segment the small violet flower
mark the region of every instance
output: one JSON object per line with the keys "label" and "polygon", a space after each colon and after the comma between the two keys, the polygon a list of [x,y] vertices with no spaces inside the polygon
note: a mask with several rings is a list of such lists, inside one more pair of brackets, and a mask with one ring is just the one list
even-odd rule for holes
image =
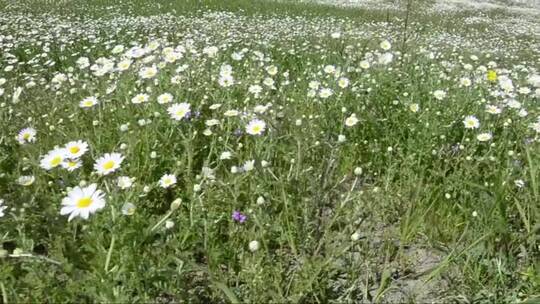
{"label": "small violet flower", "polygon": [[247,216],[243,214],[239,211],[235,210],[232,214],[232,218],[235,222],[236,221],[240,223],[244,223],[247,219]]}

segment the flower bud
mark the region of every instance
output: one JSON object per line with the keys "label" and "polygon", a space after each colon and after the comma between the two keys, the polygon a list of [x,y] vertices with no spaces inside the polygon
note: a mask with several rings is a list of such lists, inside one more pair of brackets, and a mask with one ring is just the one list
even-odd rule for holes
{"label": "flower bud", "polygon": [[260,246],[260,243],[258,241],[254,240],[249,243],[249,249],[251,252],[255,252],[255,251],[259,250]]}
{"label": "flower bud", "polygon": [[182,199],[180,198],[178,198],[174,200],[170,205],[170,210],[172,211],[177,210],[180,206],[182,202]]}

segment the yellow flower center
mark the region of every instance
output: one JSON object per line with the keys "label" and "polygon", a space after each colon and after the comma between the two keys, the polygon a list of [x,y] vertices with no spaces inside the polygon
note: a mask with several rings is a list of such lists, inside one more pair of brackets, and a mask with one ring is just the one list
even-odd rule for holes
{"label": "yellow flower center", "polygon": [[261,126],[256,125],[255,127],[254,125],[252,129],[253,133],[260,133],[261,129]]}
{"label": "yellow flower center", "polygon": [[79,199],[76,204],[78,208],[85,208],[91,205],[92,203],[92,199],[89,197],[85,197],[80,199]]}
{"label": "yellow flower center", "polygon": [[69,163],[68,161],[68,167],[75,167],[77,164],[77,162],[70,161]]}
{"label": "yellow flower center", "polygon": [[112,169],[114,167],[115,163],[113,160],[110,160],[106,162],[103,165],[103,169],[108,170]]}
{"label": "yellow flower center", "polygon": [[180,117],[181,117],[185,116],[186,112],[187,111],[181,110],[180,110],[176,112],[176,115]]}
{"label": "yellow flower center", "polygon": [[28,140],[30,138],[30,134],[28,133],[26,133],[23,135],[23,139]]}
{"label": "yellow flower center", "polygon": [[62,158],[61,156],[57,156],[53,158],[50,163],[51,163],[52,166],[56,166],[60,165],[61,161],[62,163]]}
{"label": "yellow flower center", "polygon": [[84,101],[83,104],[85,107],[91,107],[93,105],[92,101],[88,100],[89,101]]}
{"label": "yellow flower center", "polygon": [[69,148],[69,152],[73,154],[77,154],[80,150],[81,149],[77,146],[74,146]]}

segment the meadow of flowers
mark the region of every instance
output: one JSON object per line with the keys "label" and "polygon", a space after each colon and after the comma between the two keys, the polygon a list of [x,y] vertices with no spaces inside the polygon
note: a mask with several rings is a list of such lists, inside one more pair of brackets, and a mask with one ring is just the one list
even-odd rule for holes
{"label": "meadow of flowers", "polygon": [[540,15],[516,15],[504,10],[436,11],[426,4],[361,8],[257,0],[113,1],[1,1],[0,17],[0,291],[2,303],[48,302],[265,303],[400,303],[404,302],[507,303],[540,301]]}

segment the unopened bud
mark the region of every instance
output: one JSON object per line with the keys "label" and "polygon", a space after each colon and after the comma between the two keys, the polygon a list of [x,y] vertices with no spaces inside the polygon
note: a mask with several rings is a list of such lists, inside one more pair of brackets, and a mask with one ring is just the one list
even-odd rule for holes
{"label": "unopened bud", "polygon": [[179,208],[182,202],[183,201],[179,198],[175,199],[170,205],[170,210],[173,211]]}

